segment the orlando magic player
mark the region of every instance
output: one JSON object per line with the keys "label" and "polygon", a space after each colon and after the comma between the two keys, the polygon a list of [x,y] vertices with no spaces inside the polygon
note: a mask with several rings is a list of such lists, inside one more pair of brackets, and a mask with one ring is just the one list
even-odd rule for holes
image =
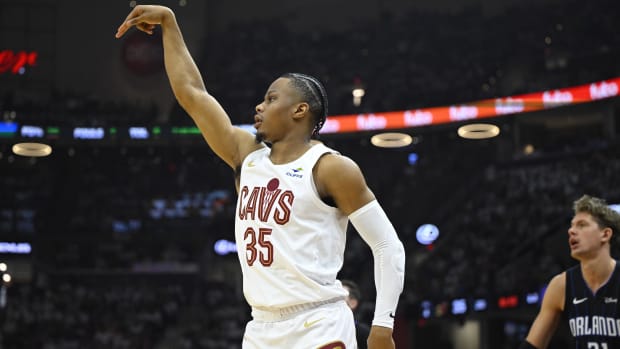
{"label": "orlando magic player", "polygon": [[356,347],[355,331],[353,314],[345,302],[346,291],[336,277],[343,263],[346,227],[349,220],[372,250],[375,262],[374,271],[377,294],[374,317],[368,340],[368,349],[393,349],[392,329],[398,298],[403,289],[405,257],[403,246],[385,213],[368,187],[358,166],[350,159],[312,139],[318,133],[327,116],[327,98],[322,84],[315,78],[301,74],[287,74],[275,80],[269,87],[263,101],[256,108],[255,124],[256,136],[232,125],[228,116],[214,97],[207,92],[200,73],[188,51],[173,13],[169,8],[158,6],[135,6],[115,35],[120,38],[132,25],[150,35],[157,24],[161,26],[166,70],[174,93],[180,104],[193,119],[214,152],[236,171],[239,197],[236,213],[235,233],[243,277],[244,296],[251,306],[253,319],[247,325],[242,345],[244,349],[262,348],[343,349]]}
{"label": "orlando magic player", "polygon": [[540,311],[520,349],[542,349],[547,347],[563,315],[566,320],[575,343],[574,348],[593,349],[605,349],[620,348],[620,267],[610,254],[610,242],[614,234],[620,232],[620,215],[607,206],[604,200],[585,195],[574,203],[574,216],[567,234],[572,257],[578,260],[579,264],[554,277],[547,288]]}

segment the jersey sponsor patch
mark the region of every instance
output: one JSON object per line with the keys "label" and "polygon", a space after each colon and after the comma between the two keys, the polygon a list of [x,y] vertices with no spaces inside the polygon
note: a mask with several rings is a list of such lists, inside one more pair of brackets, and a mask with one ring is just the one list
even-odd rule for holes
{"label": "jersey sponsor patch", "polygon": [[303,178],[303,168],[299,167],[300,168],[293,168],[286,172],[286,175],[290,177],[299,178]]}

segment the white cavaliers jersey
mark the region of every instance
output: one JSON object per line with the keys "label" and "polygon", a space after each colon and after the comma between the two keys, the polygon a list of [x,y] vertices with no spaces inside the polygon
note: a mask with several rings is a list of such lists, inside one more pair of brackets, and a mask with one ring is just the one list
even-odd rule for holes
{"label": "white cavaliers jersey", "polygon": [[273,164],[269,157],[271,148],[265,148],[252,152],[244,159],[241,170],[235,225],[235,235],[238,253],[243,274],[243,289],[246,300],[252,307],[267,308],[282,308],[307,303],[324,301],[345,296],[346,292],[336,277],[343,263],[348,218],[337,209],[326,204],[318,197],[313,178],[313,168],[320,157],[325,153],[336,152],[322,144],[316,144],[299,158],[289,163],[278,165]]}

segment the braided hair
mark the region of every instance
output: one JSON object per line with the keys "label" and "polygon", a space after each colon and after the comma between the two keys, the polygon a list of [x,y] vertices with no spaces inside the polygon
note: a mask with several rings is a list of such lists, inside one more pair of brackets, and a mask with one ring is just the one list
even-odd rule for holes
{"label": "braided hair", "polygon": [[308,103],[309,109],[315,120],[315,125],[312,132],[312,138],[318,138],[319,132],[326,120],[328,111],[328,103],[326,91],[323,85],[319,81],[319,80],[309,75],[298,73],[286,73],[280,77],[289,79],[292,85],[301,95],[304,101]]}

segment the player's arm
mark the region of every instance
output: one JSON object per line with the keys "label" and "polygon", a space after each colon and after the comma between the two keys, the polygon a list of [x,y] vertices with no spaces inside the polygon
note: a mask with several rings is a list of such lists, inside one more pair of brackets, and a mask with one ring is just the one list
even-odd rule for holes
{"label": "player's arm", "polygon": [[392,338],[392,331],[397,304],[404,285],[405,252],[393,226],[366,183],[362,173],[358,166],[349,158],[334,154],[323,155],[316,168],[315,182],[320,196],[332,197],[338,208],[348,216],[353,225],[371,249],[374,257],[374,275],[377,294],[374,317],[368,340],[368,348],[372,349],[387,348],[394,348],[394,342]]}
{"label": "player's arm", "polygon": [[230,166],[236,168],[247,154],[261,146],[255,143],[253,135],[232,125],[229,117],[215,98],[208,93],[205,86],[200,73],[185,43],[173,12],[169,8],[161,6],[139,5],[134,8],[123,23],[119,27],[115,37],[119,38],[129,29],[134,26],[145,33],[152,34],[155,27],[160,24],[162,31],[165,68],[174,94],[179,103],[192,118],[208,143],[212,150]]}
{"label": "player's arm", "polygon": [[565,297],[565,273],[561,273],[553,278],[547,287],[539,313],[533,323],[528,334],[525,341],[520,348],[527,348],[546,349],[558,325],[564,305]]}

